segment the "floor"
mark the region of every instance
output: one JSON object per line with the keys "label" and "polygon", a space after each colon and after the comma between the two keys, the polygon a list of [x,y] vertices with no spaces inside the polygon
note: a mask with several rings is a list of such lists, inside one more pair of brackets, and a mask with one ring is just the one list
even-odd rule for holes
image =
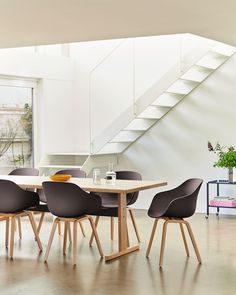
{"label": "floor", "polygon": [[[113,295],[133,294],[188,295],[201,294],[228,295],[235,294],[236,286],[236,217],[230,216],[220,216],[219,218],[212,214],[207,221],[202,214],[196,214],[190,221],[202,256],[203,264],[198,264],[192,248],[190,258],[186,257],[183,244],[178,226],[174,224],[169,226],[167,234],[167,240],[163,271],[158,268],[160,237],[160,224],[157,230],[156,238],[148,260],[145,255],[153,220],[147,217],[145,210],[136,210],[135,213],[142,240],[141,250],[111,262],[106,263],[101,259],[95,246],[91,247],[88,246],[90,227],[84,222],[87,235],[84,239],[79,231],[78,236],[79,242],[78,249],[78,265],[73,269],[71,250],[70,246],[66,256],[62,256],[62,249],[63,237],[56,234],[47,265],[43,261],[44,253],[40,256],[27,220],[23,219],[22,223],[23,229],[23,240],[15,239],[15,247],[14,260],[9,260],[4,244],[4,234],[5,226],[4,222],[0,222],[0,230],[1,234],[0,241],[0,286],[1,294],[33,295],[44,294],[50,295],[55,294],[59,295],[66,294],[78,294]],[[109,218],[103,218],[99,224],[99,232],[104,252],[108,253],[116,249],[116,242],[109,241]],[[48,216],[42,228],[41,239],[45,250],[51,226],[51,216]],[[131,243],[136,241],[131,225],[129,224]]]}

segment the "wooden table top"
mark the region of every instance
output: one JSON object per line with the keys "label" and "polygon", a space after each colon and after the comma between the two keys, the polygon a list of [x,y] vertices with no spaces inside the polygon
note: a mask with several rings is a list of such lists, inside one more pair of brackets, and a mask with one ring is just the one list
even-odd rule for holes
{"label": "wooden table top", "polygon": [[[115,185],[106,184],[106,180],[104,179],[101,180],[101,184],[97,185],[98,184],[93,184],[93,178],[72,178],[66,182],[75,184],[79,186],[86,191],[95,192],[100,192],[123,193],[127,193],[149,189],[168,185],[166,181],[161,181],[131,180],[116,180]],[[4,179],[9,180],[14,182],[23,188],[42,188],[42,183],[45,181],[52,181],[49,177],[41,176],[27,176],[5,175],[0,175],[0,179]]]}

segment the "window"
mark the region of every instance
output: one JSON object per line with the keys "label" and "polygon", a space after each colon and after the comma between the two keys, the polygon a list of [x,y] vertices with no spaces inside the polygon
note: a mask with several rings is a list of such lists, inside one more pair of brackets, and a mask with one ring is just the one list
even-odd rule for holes
{"label": "window", "polygon": [[34,163],[33,138],[33,88],[30,82],[28,87],[27,82],[14,80],[0,80],[0,174],[6,174],[17,167],[32,167]]}

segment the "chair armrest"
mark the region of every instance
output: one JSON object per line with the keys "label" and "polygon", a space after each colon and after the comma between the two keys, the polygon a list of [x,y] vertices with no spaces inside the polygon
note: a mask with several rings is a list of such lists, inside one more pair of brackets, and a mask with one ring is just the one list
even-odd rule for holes
{"label": "chair armrest", "polygon": [[164,216],[171,204],[180,199],[183,199],[189,196],[189,195],[176,196],[176,192],[173,188],[173,190],[165,191],[166,192],[161,192],[155,195],[150,206],[148,211],[148,215],[151,217],[157,218],[158,217]]}

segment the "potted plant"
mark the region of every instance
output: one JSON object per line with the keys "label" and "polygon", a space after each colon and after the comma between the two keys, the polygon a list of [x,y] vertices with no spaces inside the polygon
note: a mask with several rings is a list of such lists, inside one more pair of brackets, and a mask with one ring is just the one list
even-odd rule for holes
{"label": "potted plant", "polygon": [[214,163],[214,167],[228,168],[228,180],[229,182],[233,182],[233,168],[235,168],[236,166],[236,151],[234,147],[232,146],[227,147],[223,146],[222,146],[217,142],[216,146],[214,148],[212,145],[208,140],[208,149],[210,152],[214,152],[218,156],[218,160]]}

